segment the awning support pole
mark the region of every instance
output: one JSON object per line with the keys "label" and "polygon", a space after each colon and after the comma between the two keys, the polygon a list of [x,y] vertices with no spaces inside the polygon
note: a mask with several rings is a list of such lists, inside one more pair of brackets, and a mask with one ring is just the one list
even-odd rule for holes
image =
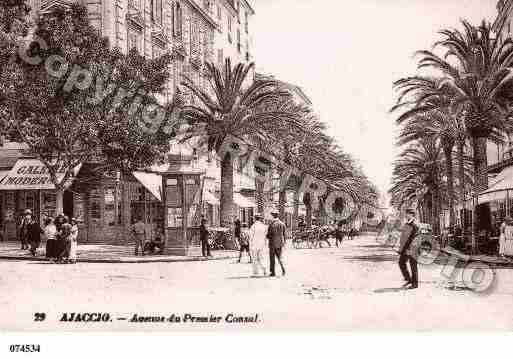
{"label": "awning support pole", "polygon": [[506,190],[506,195],[507,193],[506,200],[506,217],[510,215],[511,212],[509,198],[509,190]]}

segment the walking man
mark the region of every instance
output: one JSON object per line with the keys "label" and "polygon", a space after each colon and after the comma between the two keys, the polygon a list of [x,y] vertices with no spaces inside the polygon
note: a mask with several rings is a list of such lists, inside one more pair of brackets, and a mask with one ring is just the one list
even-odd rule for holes
{"label": "walking man", "polygon": [[203,257],[211,257],[210,248],[209,241],[208,243],[209,237],[209,232],[206,225],[207,221],[204,217],[201,221],[200,232],[200,238],[202,249],[202,253]]}
{"label": "walking man", "polygon": [[141,217],[138,217],[137,221],[133,226],[132,230],[134,235],[135,241],[135,256],[138,256],[138,250],[140,246],[141,248],[141,253],[143,257],[144,255],[144,245],[146,238],[146,229]]}
{"label": "walking man", "polygon": [[[415,237],[418,231],[418,227],[415,220],[415,212],[411,209],[406,210],[407,220],[406,224],[402,227],[399,250],[399,266],[405,282],[402,288],[409,289],[414,289],[418,288],[418,268],[415,253],[412,253],[410,248]],[[411,273],[408,270],[407,265],[409,261]]]}
{"label": "walking man", "polygon": [[263,222],[263,215],[258,212],[255,216],[255,221],[249,230],[250,244],[251,255],[253,264],[253,275],[258,276],[262,272],[264,276],[268,275],[266,269],[263,263],[267,244],[266,242],[267,226]]}
{"label": "walking man", "polygon": [[267,235],[268,240],[269,238],[269,247],[270,269],[270,276],[273,277],[275,276],[275,260],[277,259],[281,267],[283,276],[285,275],[285,268],[283,264],[282,257],[282,250],[285,243],[285,237],[286,227],[284,223],[279,219],[279,212],[274,209],[271,213],[273,218],[268,228]]}

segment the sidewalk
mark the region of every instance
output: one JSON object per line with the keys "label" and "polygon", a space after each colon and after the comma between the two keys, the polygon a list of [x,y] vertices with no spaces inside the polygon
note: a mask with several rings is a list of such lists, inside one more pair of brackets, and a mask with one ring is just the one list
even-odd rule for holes
{"label": "sidewalk", "polygon": [[[197,261],[224,260],[238,257],[238,252],[234,251],[212,251],[212,258],[206,259],[201,256],[192,256],[188,257],[184,256],[158,255],[134,256],[134,246],[88,244],[78,244],[78,262],[101,263],[142,263],[165,262],[186,262]],[[35,258],[26,250],[21,250],[19,242],[0,242],[0,260],[19,260],[48,261],[44,256],[44,241],[38,251]]]}

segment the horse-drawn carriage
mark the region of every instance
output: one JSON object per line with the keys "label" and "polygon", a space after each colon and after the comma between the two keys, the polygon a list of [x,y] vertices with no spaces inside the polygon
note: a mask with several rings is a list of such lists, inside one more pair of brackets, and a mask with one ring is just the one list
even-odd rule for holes
{"label": "horse-drawn carriage", "polygon": [[311,229],[294,231],[292,241],[293,247],[297,249],[302,248],[322,248],[324,243],[329,247],[331,247],[331,243],[329,242],[329,238],[333,236],[335,232],[335,228],[328,226],[322,226],[318,227],[312,227]]}

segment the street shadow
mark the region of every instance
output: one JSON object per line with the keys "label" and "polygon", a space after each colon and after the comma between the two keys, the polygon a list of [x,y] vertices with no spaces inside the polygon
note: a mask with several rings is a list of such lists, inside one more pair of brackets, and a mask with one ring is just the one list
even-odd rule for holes
{"label": "street shadow", "polygon": [[342,256],[338,258],[342,260],[345,261],[358,261],[379,262],[393,262],[397,261],[397,255],[385,254],[381,255],[373,255],[351,256]]}
{"label": "street shadow", "polygon": [[261,279],[272,278],[268,276],[237,276],[235,277],[229,277],[226,279],[233,280],[250,279]]}
{"label": "street shadow", "polygon": [[31,261],[33,262],[29,262],[26,264],[35,265],[58,265],[73,264],[71,263],[58,263],[43,261],[37,261],[39,262]]}
{"label": "street shadow", "polygon": [[399,292],[406,291],[406,289],[401,287],[397,288],[387,288],[377,289],[372,292],[380,294],[387,293],[395,293]]}
{"label": "street shadow", "polygon": [[389,245],[378,244],[375,244],[371,245],[358,245],[354,247],[359,248],[367,248],[372,249],[376,248],[383,249],[389,249],[393,248]]}

